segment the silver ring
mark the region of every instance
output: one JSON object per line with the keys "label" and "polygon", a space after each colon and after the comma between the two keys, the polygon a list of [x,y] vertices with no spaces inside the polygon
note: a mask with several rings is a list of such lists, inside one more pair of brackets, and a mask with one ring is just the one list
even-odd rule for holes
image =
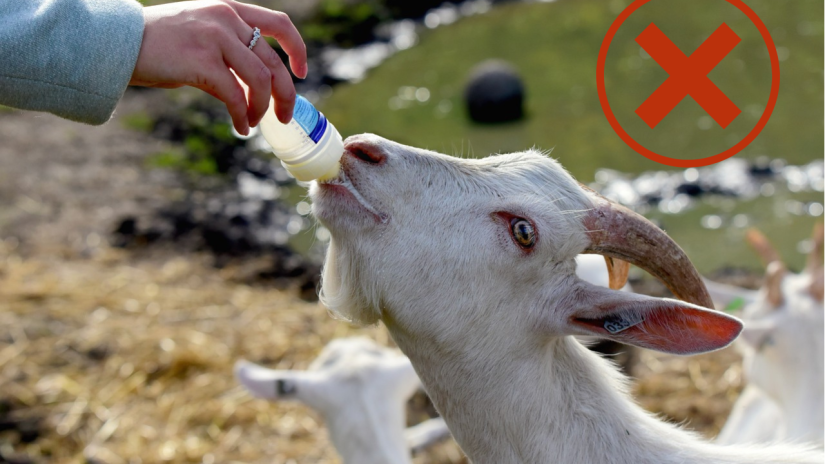
{"label": "silver ring", "polygon": [[261,32],[259,28],[255,26],[252,39],[248,46],[249,49],[252,50],[260,38],[261,36]]}

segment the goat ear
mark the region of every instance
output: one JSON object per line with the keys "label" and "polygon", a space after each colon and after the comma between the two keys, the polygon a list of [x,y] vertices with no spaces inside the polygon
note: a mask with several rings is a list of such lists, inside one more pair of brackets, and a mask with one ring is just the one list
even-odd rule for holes
{"label": "goat ear", "polygon": [[570,301],[575,301],[575,307],[568,315],[566,332],[576,335],[593,335],[627,344],[669,353],[686,355],[713,351],[727,346],[738,336],[742,329],[741,321],[723,313],[673,299],[657,298],[606,289],[580,281]]}
{"label": "goat ear", "polygon": [[247,361],[242,360],[235,363],[234,373],[237,380],[255,397],[272,400],[298,400],[307,402],[307,390],[312,388],[314,381],[311,374],[303,371],[279,370],[268,369]]}

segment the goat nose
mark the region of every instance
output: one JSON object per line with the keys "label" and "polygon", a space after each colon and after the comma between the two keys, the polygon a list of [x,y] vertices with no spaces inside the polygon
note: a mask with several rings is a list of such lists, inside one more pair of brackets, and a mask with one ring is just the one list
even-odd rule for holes
{"label": "goat nose", "polygon": [[379,137],[359,136],[347,138],[344,144],[345,150],[345,155],[363,162],[375,165],[382,164],[389,156],[384,144]]}

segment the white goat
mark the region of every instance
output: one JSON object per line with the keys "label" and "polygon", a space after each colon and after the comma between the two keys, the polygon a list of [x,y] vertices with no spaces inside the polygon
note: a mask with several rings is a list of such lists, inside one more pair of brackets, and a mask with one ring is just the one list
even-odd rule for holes
{"label": "white goat", "polygon": [[825,434],[825,364],[824,353],[825,309],[823,305],[823,230],[821,225],[814,230],[813,245],[805,270],[798,274],[788,273],[779,256],[766,237],[756,230],[749,231],[746,237],[748,241],[759,253],[768,268],[764,282],[759,292],[713,283],[707,286],[714,301],[724,306],[735,298],[742,298],[746,303],[742,313],[744,329],[738,346],[743,353],[743,368],[748,384],[735,405],[729,418],[717,439],[718,443],[738,443],[781,439],[822,442]]}
{"label": "white goat", "polygon": [[[679,354],[706,352],[726,346],[740,333],[741,323],[732,317],[705,308],[712,304],[699,276],[681,249],[649,221],[579,185],[558,163],[533,151],[474,160],[460,159],[400,145],[369,134],[348,138],[339,178],[310,186],[314,214],[332,233],[322,278],[322,302],[342,317],[361,323],[384,322],[399,347],[409,356],[427,390],[460,446],[475,464],[490,463],[757,463],[822,462],[823,454],[793,446],[755,447],[714,445],[653,417],[628,398],[625,378],[605,360],[587,350],[570,335],[597,335],[626,343]],[[584,252],[604,254],[636,264],[664,281],[677,296],[696,304],[611,290],[585,283],[575,276],[575,256]]]}
{"label": "white goat", "polygon": [[323,417],[335,447],[346,464],[411,464],[410,451],[418,451],[449,436],[449,431],[441,418],[435,418],[406,429],[406,401],[422,386],[408,358],[397,351],[382,347],[366,338],[335,339],[326,346],[306,371],[272,370],[244,361],[236,362],[235,376],[254,396],[272,400],[298,400],[318,411]]}

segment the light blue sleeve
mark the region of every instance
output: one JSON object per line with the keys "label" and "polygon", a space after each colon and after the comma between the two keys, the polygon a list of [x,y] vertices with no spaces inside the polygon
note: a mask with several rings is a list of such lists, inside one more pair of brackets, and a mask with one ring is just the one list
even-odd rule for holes
{"label": "light blue sleeve", "polygon": [[103,124],[110,118],[130,79],[139,53],[144,25],[142,6],[135,0],[0,0],[0,104],[21,109],[50,112],[64,118],[90,124]]}

